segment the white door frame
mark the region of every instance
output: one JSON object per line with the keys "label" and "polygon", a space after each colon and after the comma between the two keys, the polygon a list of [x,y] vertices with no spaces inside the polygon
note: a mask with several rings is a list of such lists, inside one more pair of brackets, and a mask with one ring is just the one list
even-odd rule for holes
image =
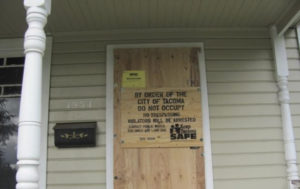
{"label": "white door frame", "polygon": [[208,99],[207,87],[206,72],[205,60],[204,47],[203,43],[153,43],[149,44],[131,44],[109,45],[107,47],[106,84],[106,183],[107,189],[114,189],[114,156],[113,152],[114,148],[114,134],[113,130],[114,122],[113,118],[114,110],[114,72],[114,54],[113,56],[114,49],[118,49],[122,48],[126,49],[133,48],[176,48],[193,47],[202,49],[198,53],[198,58],[200,77],[201,98],[203,125],[204,154],[205,166],[205,183],[206,189],[213,189],[213,174],[212,159],[210,129]]}

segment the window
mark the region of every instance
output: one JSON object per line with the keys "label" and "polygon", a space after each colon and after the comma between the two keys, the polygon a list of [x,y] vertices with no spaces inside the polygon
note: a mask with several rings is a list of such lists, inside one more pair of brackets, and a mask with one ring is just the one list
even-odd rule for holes
{"label": "window", "polygon": [[0,60],[0,189],[14,189],[16,182],[15,178],[16,170],[16,164],[17,160],[16,156],[17,144],[17,128],[19,109],[22,79],[24,63],[24,57],[2,57]]}

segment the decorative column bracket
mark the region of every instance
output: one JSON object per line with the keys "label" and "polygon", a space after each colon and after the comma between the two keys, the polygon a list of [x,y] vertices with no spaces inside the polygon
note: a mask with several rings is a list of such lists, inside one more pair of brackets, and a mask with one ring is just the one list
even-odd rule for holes
{"label": "decorative column bracket", "polygon": [[288,77],[289,73],[288,68],[287,53],[286,55],[285,41],[283,36],[278,36],[277,32],[276,27],[271,27],[271,35],[273,44],[273,48],[275,60],[276,68],[277,79],[279,91],[278,99],[281,107],[282,124],[284,144],[285,150],[285,157],[287,169],[288,189],[297,189],[299,181],[298,168],[296,162],[296,151],[294,135],[292,120],[290,108],[290,98],[288,86]]}
{"label": "decorative column bracket", "polygon": [[17,154],[18,162],[17,161],[18,169],[16,176],[17,182],[16,189],[39,189],[39,173],[38,169],[40,157],[41,116],[42,92],[42,59],[44,54],[46,41],[46,36],[43,28],[47,21],[47,16],[49,15],[50,11],[51,0],[24,0],[24,5],[27,11],[27,15],[26,19],[28,24],[28,28],[25,34],[24,47],[25,51],[25,61],[20,108],[19,126],[18,135],[18,150]]}

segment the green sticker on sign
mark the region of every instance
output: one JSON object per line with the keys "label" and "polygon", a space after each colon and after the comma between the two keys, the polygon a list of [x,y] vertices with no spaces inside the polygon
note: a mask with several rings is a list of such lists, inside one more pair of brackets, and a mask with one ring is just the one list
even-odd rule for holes
{"label": "green sticker on sign", "polygon": [[133,70],[129,71],[124,71],[122,77],[122,87],[125,88],[144,88],[146,87],[145,72],[145,71],[136,70]]}

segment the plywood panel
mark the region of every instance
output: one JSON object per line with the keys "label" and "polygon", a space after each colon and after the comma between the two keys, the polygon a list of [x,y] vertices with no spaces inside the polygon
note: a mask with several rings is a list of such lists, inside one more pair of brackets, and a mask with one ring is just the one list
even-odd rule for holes
{"label": "plywood panel", "polygon": [[[115,174],[118,178],[115,182],[115,188],[120,189],[124,189],[131,188],[135,189],[160,188],[169,188],[171,189],[187,187],[193,189],[199,189],[204,187],[203,157],[201,157],[202,148],[196,150],[192,150],[188,148],[166,148],[162,149],[158,148],[130,149],[122,149],[120,146],[120,110],[118,106],[120,98],[120,87],[122,72],[126,70],[146,70],[146,88],[174,87],[178,88],[183,87],[190,87],[189,83],[193,83],[195,87],[199,85],[198,67],[196,51],[191,49],[131,49],[123,50],[119,49],[115,51],[115,83],[119,83],[114,92],[115,96],[114,103],[115,103],[114,116],[115,125],[114,130],[116,137],[114,143],[114,148]],[[187,82],[188,80],[192,80],[194,82]]]}

